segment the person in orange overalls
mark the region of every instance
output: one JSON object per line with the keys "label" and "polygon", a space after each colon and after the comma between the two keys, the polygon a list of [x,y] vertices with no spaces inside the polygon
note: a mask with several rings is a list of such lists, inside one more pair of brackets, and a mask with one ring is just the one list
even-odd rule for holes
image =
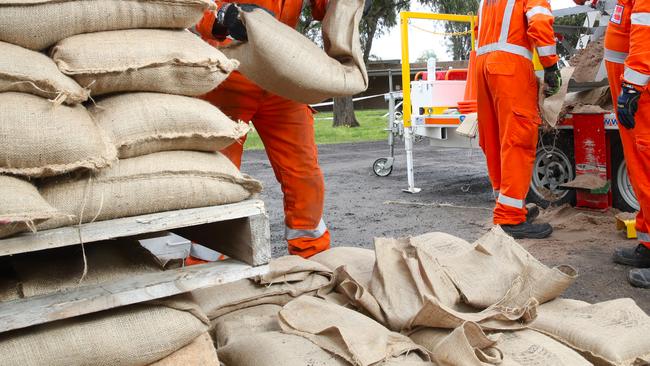
{"label": "person in orange overalls", "polygon": [[605,39],[605,59],[611,91],[618,117],[619,129],[628,170],[631,182],[641,207],[636,219],[637,236],[640,242],[636,248],[618,248],[614,254],[614,261],[621,264],[639,267],[629,272],[628,278],[631,284],[639,287],[650,288],[650,224],[645,217],[644,213],[650,212],[650,96],[647,89],[647,85],[650,78],[650,57],[648,53],[650,49],[650,5],[647,1],[619,0],[611,16]]}
{"label": "person in orange overalls", "polygon": [[532,61],[534,46],[545,69],[544,74],[546,97],[557,93],[561,85],[553,26],[554,20],[548,0],[483,0],[479,9],[477,59],[479,142],[486,156],[489,174],[497,202],[494,211],[494,223],[500,225],[506,233],[516,238],[546,238],[553,232],[550,224],[535,224],[532,221],[540,210],[528,211],[524,205],[532,176],[538,138],[538,127],[541,122],[538,106],[538,84]]}
{"label": "person in orange overalls", "polygon": [[[330,248],[330,234],[323,219],[324,193],[324,180],[318,161],[318,154],[315,141],[312,109],[308,106],[267,92],[236,71],[216,89],[205,95],[205,99],[220,109],[233,120],[251,121],[260,136],[275,174],[284,194],[285,232],[289,253],[308,257]],[[207,11],[196,28],[204,40],[216,46],[228,41],[226,36],[242,41],[247,41],[246,29],[239,18],[239,12],[261,7],[272,13],[280,21],[292,27],[297,25],[303,6],[303,0],[247,0],[248,4],[233,4],[229,1],[217,0],[217,12]],[[239,167],[241,163],[244,142],[230,146],[223,152]],[[328,0],[310,0],[313,19],[322,20],[325,14]]]}

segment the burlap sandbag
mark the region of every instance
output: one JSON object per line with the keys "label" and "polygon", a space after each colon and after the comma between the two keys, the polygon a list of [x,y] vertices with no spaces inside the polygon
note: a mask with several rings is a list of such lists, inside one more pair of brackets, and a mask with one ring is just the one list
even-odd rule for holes
{"label": "burlap sandbag", "polygon": [[103,99],[88,109],[98,124],[109,136],[118,149],[119,157],[123,159],[162,151],[177,150],[188,150],[213,152],[222,150],[246,135],[249,130],[248,124],[241,122],[235,122],[209,103],[199,99],[182,96],[154,93],[128,93]]}
{"label": "burlap sandbag", "polygon": [[246,279],[214,287],[197,290],[193,292],[195,298],[209,318],[213,319],[238,310],[265,304],[284,305],[299,296],[304,294],[315,295],[316,291],[329,284],[331,274],[329,269],[318,263],[307,260],[297,256],[287,256],[272,260],[269,264],[269,272],[264,276],[251,279]]}
{"label": "burlap sandbag", "polygon": [[215,348],[209,334],[208,333],[204,333],[186,346],[158,361],[149,365],[152,366],[219,366],[220,364]]}
{"label": "burlap sandbag", "polygon": [[253,335],[249,337],[239,339],[217,350],[219,359],[224,366],[259,366],[263,365],[292,366],[351,366],[343,359],[326,351],[303,337],[277,332],[268,332]]}
{"label": "burlap sandbag", "polygon": [[431,352],[433,360],[440,366],[453,366],[457,365],[470,366],[485,366],[501,364],[503,360],[503,354],[495,347],[499,336],[487,336],[478,324],[467,322],[453,330],[425,328],[416,331],[409,335],[414,342],[424,347]]}
{"label": "burlap sandbag", "polygon": [[577,352],[547,336],[532,330],[521,330],[521,331],[501,333],[496,346],[503,354],[503,362],[499,365],[504,366],[528,366],[532,365],[549,366],[588,366],[593,365],[577,353]]}
{"label": "burlap sandbag", "polygon": [[0,40],[37,50],[45,49],[62,39],[78,34],[112,30],[135,28],[172,28],[179,29],[191,27],[199,21],[205,11],[214,7],[210,1],[201,0],[38,0],[0,0]]}
{"label": "burlap sandbag", "polygon": [[37,224],[52,218],[62,214],[46,202],[37,190],[35,186],[28,182],[14,177],[0,175],[0,238],[26,231],[34,231]]}
{"label": "burlap sandbag", "polygon": [[650,363],[650,317],[631,299],[619,299],[591,305],[587,305],[577,302],[573,303],[563,302],[540,307],[538,318],[529,327],[546,334],[558,340],[579,352],[588,360],[599,365],[632,365],[636,362],[643,364],[640,360]]}
{"label": "burlap sandbag", "polygon": [[422,361],[430,361],[429,353],[423,348],[415,344],[406,336],[389,330],[370,318],[357,312],[325,301],[314,297],[302,296],[284,306],[279,315],[280,326],[284,332],[301,336],[313,342],[319,346],[343,358],[354,365],[365,366],[374,364],[390,358],[412,353],[420,356]]}
{"label": "burlap sandbag", "polygon": [[74,217],[70,220],[51,220],[45,223],[46,228],[139,215],[158,212],[226,204],[240,202],[261,191],[261,183],[241,173],[229,159],[220,153],[212,153],[181,151],[170,151],[157,153],[119,161],[115,166],[92,175],[85,174],[78,177],[70,178],[64,177],[52,179],[43,185],[40,190],[46,201],[59,210]]}
{"label": "burlap sandbag", "polygon": [[41,97],[22,93],[8,92],[0,94],[0,144],[0,173],[37,177],[54,176],[82,168],[94,170],[106,167],[116,159],[116,150],[92,119],[85,108],[80,105],[72,106],[56,105]]}
{"label": "burlap sandbag", "polygon": [[348,274],[359,282],[363,287],[368,287],[371,279],[375,261],[375,255],[373,251],[369,249],[352,247],[335,247],[310,257],[310,260],[320,263],[327,267],[333,271],[344,265]]}
{"label": "burlap sandbag", "polygon": [[89,92],[80,86],[71,78],[61,73],[54,62],[43,54],[4,42],[0,42],[0,92],[15,91],[29,93],[68,104],[82,103],[88,99]]}
{"label": "burlap sandbag", "polygon": [[236,42],[222,50],[226,55],[241,62],[240,71],[248,78],[267,91],[302,103],[313,104],[332,97],[354,95],[366,90],[368,83],[368,79],[360,45],[360,37],[358,29],[364,6],[364,0],[330,0],[322,26],[325,51],[294,29],[282,23],[262,9],[249,12],[241,11],[241,17],[247,28],[248,42]]}
{"label": "burlap sandbag", "polygon": [[220,348],[225,346],[240,339],[249,337],[259,333],[278,331],[282,331],[278,322],[278,314],[282,307],[278,305],[270,304],[265,304],[247,308],[241,309],[219,317],[212,321],[215,343]]}
{"label": "burlap sandbag", "polygon": [[[156,263],[151,255],[136,242],[130,240],[122,239],[117,241],[101,242],[85,247],[85,257],[80,247],[72,247],[59,249],[55,252],[40,252],[14,256],[13,265],[18,277],[22,296],[28,297],[68,290],[80,287],[111,283],[141,275],[158,272],[162,270]],[[84,268],[87,272],[84,277]]]}
{"label": "burlap sandbag", "polygon": [[63,320],[6,333],[0,334],[0,349],[3,364],[31,366],[84,366],[88,365],[107,366],[142,366],[161,359],[182,348],[208,330],[207,320],[196,308],[196,304],[184,297],[177,297],[154,304],[139,304]]}
{"label": "burlap sandbag", "polygon": [[61,71],[76,80],[79,84],[90,88],[93,96],[116,92],[137,91],[145,91],[194,96],[204,94],[212,90],[228,77],[231,71],[237,68],[238,62],[227,58],[219,51],[188,31],[182,30],[162,30],[134,29],[128,30],[81,34],[60,41],[51,51],[51,55]]}
{"label": "burlap sandbag", "polygon": [[[468,304],[479,309],[485,309],[500,301],[507,295],[512,301],[517,301],[517,296],[521,296],[519,303],[523,304],[532,296],[540,303],[544,303],[561,295],[575,280],[577,276],[576,270],[569,266],[560,266],[553,268],[549,268],[537,260],[499,227],[495,225],[493,229],[475,242],[473,250],[455,256],[443,257],[438,259],[451,279],[462,295],[463,301]],[[513,291],[514,283],[519,283],[519,294]]]}

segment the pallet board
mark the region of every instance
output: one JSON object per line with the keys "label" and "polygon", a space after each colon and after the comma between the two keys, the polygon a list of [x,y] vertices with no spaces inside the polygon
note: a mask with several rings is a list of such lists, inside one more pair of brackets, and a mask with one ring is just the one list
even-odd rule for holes
{"label": "pallet board", "polygon": [[8,331],[110,309],[123,306],[167,297],[203,288],[231,282],[264,274],[268,271],[268,265],[253,267],[233,259],[223,261],[193,266],[135,277],[97,286],[89,286],[48,295],[39,296],[0,303],[0,332]]}

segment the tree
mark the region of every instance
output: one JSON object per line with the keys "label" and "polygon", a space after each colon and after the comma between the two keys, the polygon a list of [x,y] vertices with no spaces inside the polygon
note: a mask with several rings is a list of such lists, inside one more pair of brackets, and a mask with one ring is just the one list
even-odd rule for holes
{"label": "tree", "polygon": [[425,51],[415,60],[418,62],[427,62],[429,58],[434,58],[432,59],[438,60],[438,58],[434,50],[430,49]]}
{"label": "tree", "polygon": [[575,53],[575,49],[581,37],[581,35],[587,33],[587,29],[584,26],[587,14],[579,14],[577,15],[573,15],[556,18],[555,23],[555,29],[562,35],[558,43],[558,53],[560,57],[570,58]]}
{"label": "tree", "polygon": [[[421,4],[430,6],[433,11],[446,14],[477,14],[479,5],[479,0],[419,0]],[[447,36],[448,48],[451,55],[455,60],[465,60],[469,58],[469,54],[471,50],[471,37],[468,35],[458,35],[456,36]],[[470,31],[470,24],[462,22],[445,22],[444,25],[445,32],[450,33],[460,33]]]}
{"label": "tree", "polygon": [[[398,14],[402,10],[408,9],[411,0],[373,0],[371,11],[361,20],[360,27],[361,45],[363,53],[363,61],[367,65],[370,58],[373,41],[382,35],[389,29],[397,25]],[[352,127],[359,127],[354,111],[352,96],[346,97],[334,98],[334,118],[333,127],[343,126]],[[303,12],[297,29],[315,42],[320,44],[320,23],[313,22],[310,10],[307,7]]]}

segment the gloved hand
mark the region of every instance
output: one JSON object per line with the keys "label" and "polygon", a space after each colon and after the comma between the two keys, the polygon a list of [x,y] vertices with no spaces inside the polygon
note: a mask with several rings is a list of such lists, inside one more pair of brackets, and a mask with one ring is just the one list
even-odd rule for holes
{"label": "gloved hand", "polygon": [[550,67],[544,68],[544,80],[545,86],[544,93],[547,98],[552,96],[558,93],[562,85],[562,79],[561,74],[559,68],[557,64]]}
{"label": "gloved hand", "polygon": [[262,9],[268,12],[269,14],[274,15],[272,12],[264,8],[254,4],[242,4],[226,3],[218,10],[215,17],[216,19],[213,28],[213,33],[216,35],[230,35],[233,39],[244,42],[248,40],[246,28],[240,18],[240,11],[251,12],[256,9]]}
{"label": "gloved hand", "polygon": [[364,4],[364,8],[363,15],[364,17],[368,15],[372,9],[373,1],[374,0],[365,0]]}
{"label": "gloved hand", "polygon": [[617,115],[619,123],[628,129],[633,129],[635,126],[635,115],[638,109],[638,104],[641,94],[641,90],[637,89],[634,85],[627,83],[623,83],[622,88],[622,92],[618,98],[617,105],[618,110]]}

